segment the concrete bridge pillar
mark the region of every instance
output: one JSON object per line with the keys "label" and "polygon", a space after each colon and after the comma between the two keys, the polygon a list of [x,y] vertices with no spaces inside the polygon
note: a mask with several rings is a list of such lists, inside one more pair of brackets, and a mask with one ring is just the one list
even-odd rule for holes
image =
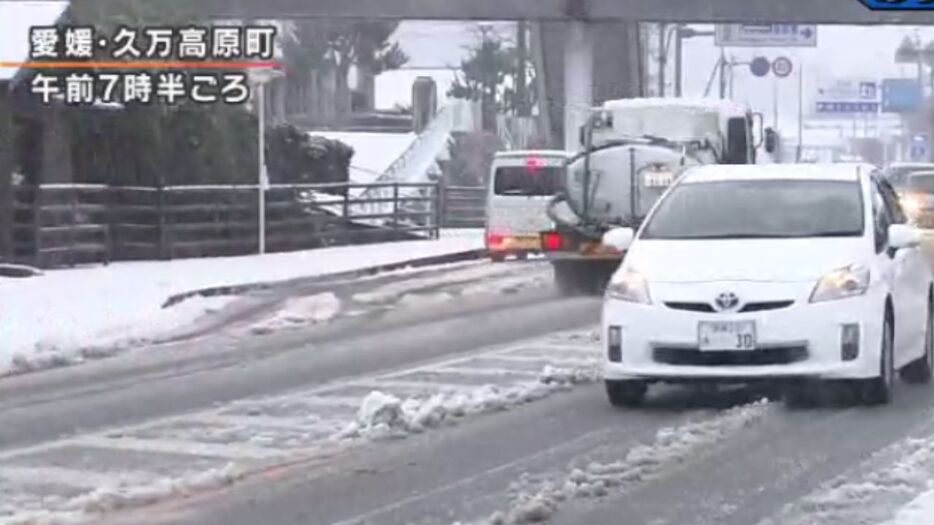
{"label": "concrete bridge pillar", "polygon": [[573,151],[579,149],[579,128],[585,124],[589,108],[593,107],[594,39],[594,29],[591,24],[581,21],[568,22],[567,33],[564,46],[564,148]]}
{"label": "concrete bridge pillar", "polygon": [[629,21],[574,21],[570,22],[541,22],[536,29],[539,37],[535,39],[538,56],[536,67],[544,79],[545,96],[542,109],[547,113],[553,145],[577,150],[579,146],[578,131],[582,109],[598,105],[606,100],[639,96],[642,81],[639,72],[640,51],[638,44],[638,23]]}

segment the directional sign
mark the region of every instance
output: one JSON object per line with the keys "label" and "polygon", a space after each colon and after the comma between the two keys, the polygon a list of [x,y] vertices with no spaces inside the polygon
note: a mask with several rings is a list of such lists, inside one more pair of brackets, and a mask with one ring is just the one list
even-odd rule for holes
{"label": "directional sign", "polygon": [[759,56],[753,59],[750,63],[750,70],[753,75],[757,77],[763,77],[767,75],[771,69],[771,63],[767,58]]}
{"label": "directional sign", "polygon": [[716,45],[722,47],[817,47],[817,25],[781,24],[725,24],[716,26],[715,37]]}
{"label": "directional sign", "polygon": [[822,102],[818,101],[816,105],[816,109],[818,113],[834,113],[838,114],[855,113],[878,113],[880,105],[878,102]]}
{"label": "directional sign", "polygon": [[934,4],[929,0],[859,0],[870,9],[875,10],[934,10]]}
{"label": "directional sign", "polygon": [[903,113],[912,112],[918,109],[922,102],[922,95],[920,85],[917,79],[911,78],[893,78],[882,80],[882,111],[888,113]]}
{"label": "directional sign", "polygon": [[777,57],[772,63],[772,70],[773,74],[777,77],[782,78],[788,77],[791,73],[793,69],[793,65],[790,59],[786,57]]}

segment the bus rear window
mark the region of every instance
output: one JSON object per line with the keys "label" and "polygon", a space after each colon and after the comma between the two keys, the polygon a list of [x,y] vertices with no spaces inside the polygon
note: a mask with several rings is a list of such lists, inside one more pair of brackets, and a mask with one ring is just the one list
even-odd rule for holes
{"label": "bus rear window", "polygon": [[498,167],[494,174],[494,194],[499,195],[538,196],[553,196],[561,186],[565,168],[559,167],[542,167],[531,170],[522,166]]}

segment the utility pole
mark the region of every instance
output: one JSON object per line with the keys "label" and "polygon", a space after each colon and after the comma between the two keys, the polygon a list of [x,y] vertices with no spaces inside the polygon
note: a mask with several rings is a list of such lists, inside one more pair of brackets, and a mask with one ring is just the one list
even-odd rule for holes
{"label": "utility pole", "polygon": [[683,24],[677,24],[675,31],[675,82],[674,91],[676,97],[682,97],[682,78],[683,74],[682,70],[683,50],[683,34],[684,28]]}
{"label": "utility pole", "polygon": [[726,60],[725,49],[721,47],[721,52],[719,62],[719,98],[724,99],[726,95]]}
{"label": "utility pole", "polygon": [[801,60],[798,69],[798,140],[796,162],[801,162],[802,158],[803,144],[803,122],[804,106],[803,102],[804,84],[804,65],[803,60]]}
{"label": "utility pole", "polygon": [[667,49],[666,42],[667,24],[663,23],[659,23],[658,28],[658,51],[659,55],[658,64],[658,97],[664,97],[666,93],[665,77],[667,64]]}
{"label": "utility pole", "polygon": [[516,84],[517,110],[518,117],[526,117],[530,115],[530,107],[527,86],[527,80],[526,69],[528,57],[527,32],[527,23],[524,19],[517,22],[517,64],[515,86]]}

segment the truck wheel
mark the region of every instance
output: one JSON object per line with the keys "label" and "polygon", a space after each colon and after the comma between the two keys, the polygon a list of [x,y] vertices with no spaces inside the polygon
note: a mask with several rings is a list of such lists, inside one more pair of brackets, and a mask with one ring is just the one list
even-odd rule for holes
{"label": "truck wheel", "polygon": [[553,267],[555,284],[560,293],[565,296],[573,296],[579,294],[581,290],[579,274],[575,266],[566,262],[554,262]]}

